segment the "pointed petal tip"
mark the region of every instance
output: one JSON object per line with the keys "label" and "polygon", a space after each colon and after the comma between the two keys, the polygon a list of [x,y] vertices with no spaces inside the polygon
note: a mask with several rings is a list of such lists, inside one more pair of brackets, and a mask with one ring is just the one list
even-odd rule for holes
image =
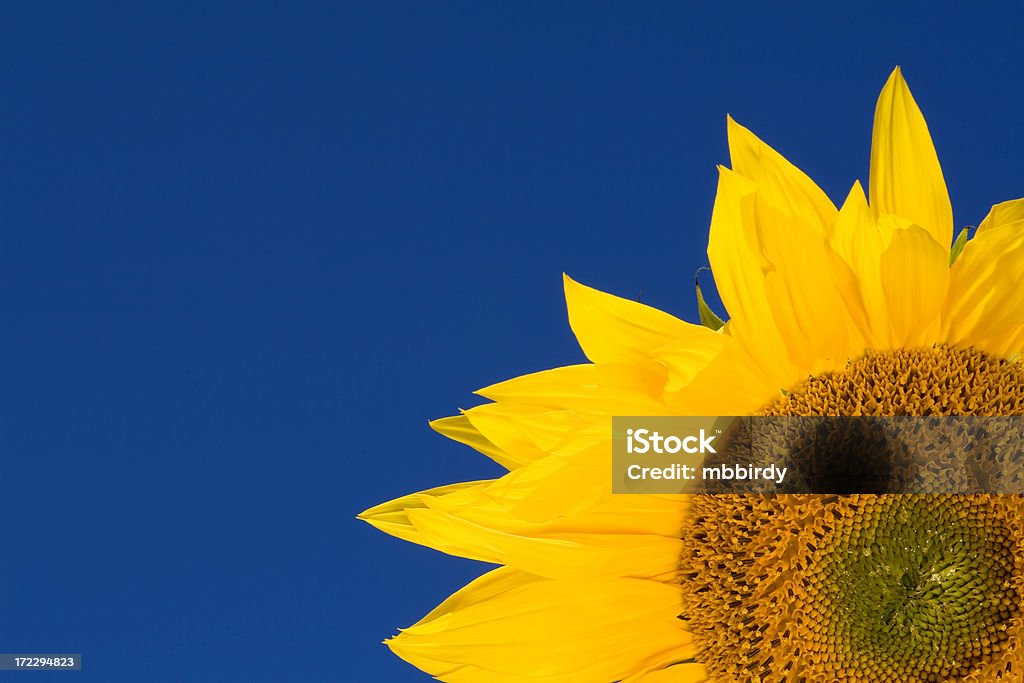
{"label": "pointed petal tip", "polygon": [[355,518],[358,520],[375,526],[376,518],[380,515],[387,504],[393,501],[385,501],[385,502],[372,506],[356,514]]}
{"label": "pointed petal tip", "polygon": [[953,234],[952,211],[948,192],[934,145],[923,114],[903,76],[902,68],[896,67],[885,84],[876,103],[873,127],[869,184],[869,200],[873,210],[879,215],[890,213],[907,219],[929,231],[941,245],[952,244]]}
{"label": "pointed petal tip", "polygon": [[579,288],[584,287],[581,283],[577,281],[567,274],[568,273],[563,272],[562,274],[563,290],[567,293],[571,290]]}
{"label": "pointed petal tip", "polygon": [[913,96],[901,69],[898,65],[890,74],[885,83],[879,95],[878,101],[876,104],[876,116],[878,111],[878,107],[884,102],[888,102],[888,106],[892,106],[893,99],[898,101],[908,98],[913,102]]}
{"label": "pointed petal tip", "polygon": [[860,203],[867,205],[867,195],[860,181],[859,180],[855,180],[850,190],[847,194],[846,201],[844,204],[851,201],[856,200]]}
{"label": "pointed petal tip", "polygon": [[901,66],[896,65],[886,80],[886,87],[890,87],[899,84],[905,84],[906,83]]}
{"label": "pointed petal tip", "polygon": [[727,115],[727,137],[729,145],[732,169],[736,171],[737,163],[737,147],[741,147],[745,143],[756,148],[759,144],[763,144],[750,130],[735,120],[731,115]]}
{"label": "pointed petal tip", "polygon": [[739,122],[737,119],[730,114],[727,114],[727,126],[729,130],[736,130],[744,132],[747,132],[752,134],[748,127]]}
{"label": "pointed petal tip", "polygon": [[566,273],[563,273],[563,289],[567,302],[569,298],[588,293],[595,293],[604,294],[604,293],[573,278]]}

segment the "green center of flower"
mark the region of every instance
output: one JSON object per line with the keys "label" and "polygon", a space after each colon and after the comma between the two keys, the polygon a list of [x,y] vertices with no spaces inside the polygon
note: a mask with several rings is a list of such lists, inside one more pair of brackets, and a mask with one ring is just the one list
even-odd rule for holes
{"label": "green center of flower", "polygon": [[[818,528],[832,531],[806,551],[806,571],[801,581],[807,609],[802,616],[811,627],[807,651],[824,655],[824,668],[838,677],[853,671],[862,680],[944,680],[964,677],[1006,644],[1008,620],[1019,613],[1019,600],[1013,583],[1015,543],[1005,521],[1006,513],[989,501],[976,496],[859,496],[843,505],[832,505]],[[842,657],[826,657],[830,653],[842,653]]]}

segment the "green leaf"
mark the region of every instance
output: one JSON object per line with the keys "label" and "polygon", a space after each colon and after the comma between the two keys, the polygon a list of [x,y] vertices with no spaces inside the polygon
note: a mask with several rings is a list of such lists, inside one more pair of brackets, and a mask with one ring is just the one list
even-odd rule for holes
{"label": "green leaf", "polygon": [[968,235],[969,227],[964,227],[957,236],[951,248],[949,265],[952,266],[963,250],[968,240]]}
{"label": "green leaf", "polygon": [[711,329],[716,331],[720,329],[724,326],[725,322],[712,311],[705,301],[699,282],[699,275],[700,271],[699,269],[695,279],[695,285],[697,298],[699,317],[701,324]]}

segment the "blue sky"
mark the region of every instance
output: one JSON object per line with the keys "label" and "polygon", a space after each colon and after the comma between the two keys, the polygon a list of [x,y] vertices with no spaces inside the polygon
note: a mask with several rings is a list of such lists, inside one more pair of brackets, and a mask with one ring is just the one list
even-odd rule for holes
{"label": "blue sky", "polygon": [[358,510],[415,489],[498,474],[493,463],[430,432],[426,421],[474,404],[473,390],[513,375],[583,360],[568,331],[561,299],[561,274],[696,320],[691,278],[702,264],[718,163],[726,163],[725,116],[729,112],[813,176],[837,202],[856,178],[866,179],[873,101],[893,66],[900,64],[931,126],[960,226],[978,223],[991,203],[1024,195],[1021,71],[1024,53],[1020,16],[966,10],[953,5],[692,3],[201,3],[25,3],[0,9],[0,178],[0,417],[7,547],[0,569],[0,651],[83,653],[82,674],[35,674],[39,680],[152,681],[427,681],[378,644],[485,568],[388,538],[353,519]]}

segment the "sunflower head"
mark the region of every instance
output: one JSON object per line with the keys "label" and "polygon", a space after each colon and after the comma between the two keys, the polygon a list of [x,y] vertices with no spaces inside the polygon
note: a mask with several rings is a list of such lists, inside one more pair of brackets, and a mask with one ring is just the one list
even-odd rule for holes
{"label": "sunflower head", "polygon": [[[690,681],[1024,681],[1024,657],[1019,646],[1024,602],[1024,515],[1019,498],[989,495],[907,495],[873,487],[837,495],[793,494],[761,495],[611,495],[612,416],[1019,416],[1024,414],[1024,372],[1016,359],[1024,344],[1024,304],[1018,286],[1024,271],[1024,199],[996,205],[971,236],[962,231],[954,244],[952,207],[927,125],[898,68],[884,86],[875,111],[867,192],[858,181],[838,207],[811,179],[745,128],[728,118],[731,168],[720,168],[707,254],[726,316],[714,316],[699,293],[701,325],[564,279],[569,322],[589,362],[515,378],[478,391],[489,402],[432,424],[437,431],[490,457],[509,471],[498,479],[441,486],[376,506],[360,516],[389,534],[463,557],[501,565],[458,592],[386,644],[398,655],[440,680],[456,683],[678,683]],[[864,467],[880,441],[868,432],[855,444],[814,449],[804,465],[811,474]],[[948,439],[947,449],[961,465],[972,457]]]}

